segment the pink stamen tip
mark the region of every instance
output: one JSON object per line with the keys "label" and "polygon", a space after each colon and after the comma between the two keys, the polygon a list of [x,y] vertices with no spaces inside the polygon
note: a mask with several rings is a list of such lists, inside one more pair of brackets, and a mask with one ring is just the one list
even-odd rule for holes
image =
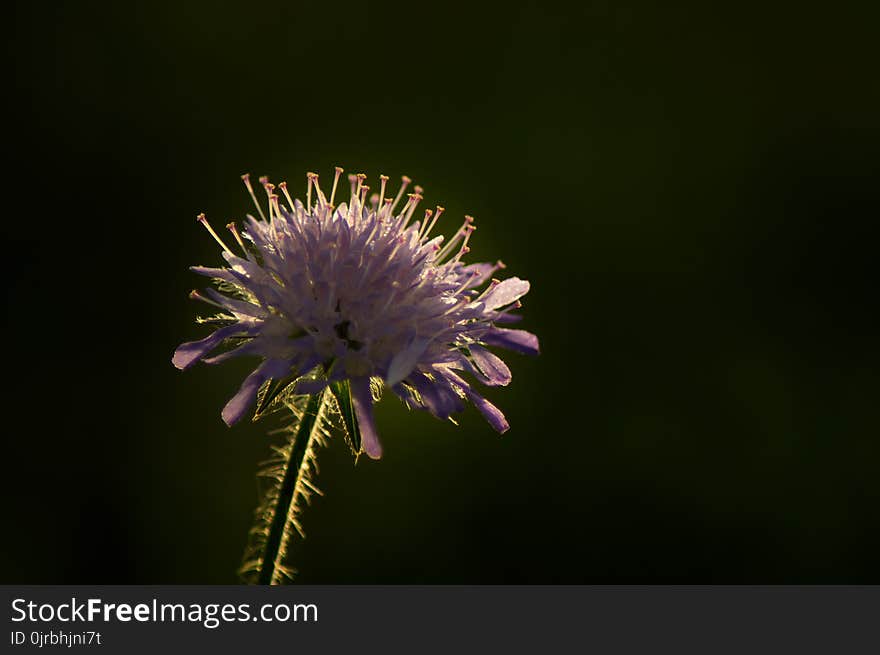
{"label": "pink stamen tip", "polygon": [[500,284],[500,280],[496,279],[497,278],[492,278],[491,282],[491,286],[496,286]]}
{"label": "pink stamen tip", "polygon": [[503,261],[499,260],[498,260],[496,264],[496,266],[500,269],[506,269],[507,267],[505,263]]}
{"label": "pink stamen tip", "polygon": [[380,175],[380,181],[384,181],[387,182],[390,178],[386,175]]}
{"label": "pink stamen tip", "polygon": [[197,215],[196,219],[198,222],[205,223],[206,221],[206,215],[203,213],[201,213]]}
{"label": "pink stamen tip", "polygon": [[336,173],[341,174],[344,172],[343,168],[336,166],[334,170],[335,170]]}
{"label": "pink stamen tip", "polygon": [[469,224],[474,222],[474,218],[473,217],[469,215],[465,215],[465,222]]}
{"label": "pink stamen tip", "polygon": [[286,181],[283,181],[279,183],[278,187],[282,189],[286,189],[287,188],[287,184]]}
{"label": "pink stamen tip", "polygon": [[269,180],[268,176],[263,175],[265,176],[260,176],[258,179],[259,183],[264,186],[269,182]]}
{"label": "pink stamen tip", "polygon": [[197,290],[192,290],[189,294],[189,298],[193,300],[197,300],[201,298]]}
{"label": "pink stamen tip", "polygon": [[418,194],[422,194],[424,191],[423,187],[416,185],[414,188],[415,193]]}
{"label": "pink stamen tip", "polygon": [[409,185],[412,181],[413,180],[409,177],[405,175],[403,175],[401,179],[403,183]]}
{"label": "pink stamen tip", "polygon": [[248,173],[246,173],[241,175],[241,179],[246,183],[248,183],[250,179],[250,174]]}

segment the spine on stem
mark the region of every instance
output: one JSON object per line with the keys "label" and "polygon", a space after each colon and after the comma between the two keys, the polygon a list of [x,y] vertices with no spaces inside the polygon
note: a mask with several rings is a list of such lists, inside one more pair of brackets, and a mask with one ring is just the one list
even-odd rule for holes
{"label": "spine on stem", "polygon": [[295,570],[286,565],[295,532],[305,537],[299,520],[302,509],[314,493],[321,494],[311,480],[317,471],[315,461],[317,448],[326,444],[329,397],[324,391],[286,403],[295,417],[292,425],[281,430],[287,436],[283,446],[274,448],[275,456],[265,463],[266,468],[258,475],[268,483],[255,514],[255,523],[249,534],[248,544],[239,573],[243,581],[253,584],[270,585],[281,584],[293,578]]}

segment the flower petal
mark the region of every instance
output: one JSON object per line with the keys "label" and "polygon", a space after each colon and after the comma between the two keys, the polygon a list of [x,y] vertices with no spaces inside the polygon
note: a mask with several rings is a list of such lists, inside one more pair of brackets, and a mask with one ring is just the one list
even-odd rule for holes
{"label": "flower petal", "polygon": [[470,344],[469,350],[474,363],[485,378],[484,382],[492,386],[506,386],[512,380],[512,375],[508,367],[499,357],[482,347],[476,344]]}
{"label": "flower petal", "polygon": [[493,318],[493,322],[498,323],[515,323],[520,322],[523,318],[523,316],[509,312],[505,312],[500,314]]}
{"label": "flower petal", "polygon": [[474,263],[462,268],[463,272],[471,277],[467,285],[468,288],[478,287],[485,283],[490,277],[494,273],[501,268],[501,264],[479,263]]}
{"label": "flower petal", "polygon": [[480,299],[485,305],[487,309],[493,310],[510,304],[527,293],[530,288],[530,282],[514,277],[503,281],[488,290],[484,296]]}
{"label": "flower petal", "polygon": [[191,266],[190,270],[200,275],[212,278],[221,279],[227,282],[236,283],[239,281],[234,274],[229,269],[223,268],[215,268],[200,266]]}
{"label": "flower petal", "polygon": [[240,278],[244,278],[253,283],[258,284],[262,284],[267,283],[270,279],[264,269],[254,262],[248,260],[231,254],[227,252],[223,252],[223,256],[232,269]]}
{"label": "flower petal", "polygon": [[239,421],[256,401],[256,392],[267,379],[284,376],[289,373],[291,365],[290,361],[280,360],[266,360],[245,379],[237,393],[228,401],[221,414],[225,423],[230,426]]}
{"label": "flower petal", "polygon": [[204,339],[182,344],[176,349],[172,358],[173,365],[183,371],[195,364],[198,360],[216,347],[226,338],[241,334],[248,334],[252,331],[252,327],[238,323],[237,324],[220,328]]}
{"label": "flower petal", "polygon": [[266,378],[257,369],[248,376],[242,384],[238,391],[227,403],[224,407],[221,414],[223,421],[230,427],[241,419],[250,407],[255,401],[255,396],[257,391]]}
{"label": "flower petal", "polygon": [[494,326],[480,339],[486,344],[500,347],[530,355],[539,355],[539,344],[537,336],[529,332],[522,330],[499,328]]}
{"label": "flower petal", "polygon": [[351,397],[361,435],[363,449],[370,458],[375,459],[381,458],[382,448],[379,442],[374,420],[372,408],[373,404],[369,376],[350,379]]}
{"label": "flower petal", "polygon": [[501,410],[499,409],[490,402],[472,390],[469,384],[447,367],[434,367],[436,371],[445,378],[453,385],[461,390],[465,395],[477,408],[496,431],[502,434],[508,430],[510,426]]}
{"label": "flower petal", "polygon": [[478,394],[470,390],[464,390],[471,401],[483,415],[492,427],[501,434],[506,432],[510,426],[502,411],[490,402]]}
{"label": "flower petal", "polygon": [[414,339],[407,347],[395,354],[390,363],[386,379],[386,383],[390,386],[394,386],[408,376],[414,369],[419,359],[426,349],[430,339]]}
{"label": "flower petal", "polygon": [[418,370],[411,373],[408,380],[418,392],[421,398],[422,406],[434,416],[441,419],[447,419],[453,414],[461,411],[465,408],[462,400],[452,389],[449,383],[442,376],[438,376],[435,380],[431,380]]}
{"label": "flower petal", "polygon": [[240,315],[258,318],[264,318],[268,313],[264,307],[236,298],[225,295],[212,288],[204,290],[212,299],[236,315]]}

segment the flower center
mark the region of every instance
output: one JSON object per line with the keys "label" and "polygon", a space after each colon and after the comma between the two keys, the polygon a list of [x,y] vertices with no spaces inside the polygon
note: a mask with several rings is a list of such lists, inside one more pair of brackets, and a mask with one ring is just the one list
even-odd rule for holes
{"label": "flower center", "polygon": [[338,338],[346,344],[347,349],[357,351],[363,347],[363,343],[349,338],[349,329],[351,324],[349,320],[344,320],[334,325],[334,329]]}

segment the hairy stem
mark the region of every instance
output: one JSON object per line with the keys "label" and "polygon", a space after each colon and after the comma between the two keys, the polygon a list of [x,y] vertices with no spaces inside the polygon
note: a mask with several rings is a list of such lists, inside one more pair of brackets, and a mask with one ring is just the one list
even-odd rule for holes
{"label": "hairy stem", "polygon": [[324,396],[325,392],[321,391],[309,397],[305,410],[297,425],[279,489],[277,499],[273,506],[264,546],[260,558],[257,583],[263,585],[277,584],[281,579],[281,570],[292,528],[291,523],[294,519],[293,512],[299,486],[305,482],[304,477],[309,474],[304,470],[304,461],[312,443],[320,433],[325,401]]}

